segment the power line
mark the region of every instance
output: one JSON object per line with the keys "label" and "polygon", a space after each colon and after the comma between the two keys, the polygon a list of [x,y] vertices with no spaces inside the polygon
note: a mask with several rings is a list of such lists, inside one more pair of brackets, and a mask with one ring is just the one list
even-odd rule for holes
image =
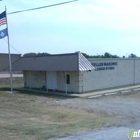
{"label": "power line", "polygon": [[[69,3],[74,2],[79,0],[71,0],[73,1],[69,1],[55,4],[44,6],[30,9],[18,11],[13,12],[9,13],[8,14],[8,15],[13,14],[24,12],[28,11],[37,10],[50,7],[57,6]],[[20,52],[11,45],[10,45],[14,50],[21,54],[21,52]],[[5,40],[4,38],[5,42],[9,43]],[[0,1],[1,1],[2,0],[0,0]]]}
{"label": "power line", "polygon": [[17,11],[9,13],[8,14],[8,15],[12,14],[16,14],[17,13],[29,11],[36,10],[40,9],[45,8],[56,6],[65,4],[77,1],[79,0],[71,0],[73,1],[69,1],[55,4],[45,6],[41,7],[34,8],[25,10]]}
{"label": "power line", "polygon": [[[16,51],[21,54],[23,53],[20,52],[16,49],[10,44],[11,47]],[[3,40],[8,43],[5,39]]]}

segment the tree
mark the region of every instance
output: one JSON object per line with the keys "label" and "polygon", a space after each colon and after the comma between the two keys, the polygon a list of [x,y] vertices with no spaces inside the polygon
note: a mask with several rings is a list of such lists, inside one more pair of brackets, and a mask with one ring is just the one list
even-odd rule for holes
{"label": "tree", "polygon": [[82,53],[84,57],[89,58],[93,58],[93,57],[85,53]]}
{"label": "tree", "polygon": [[37,54],[33,52],[29,52],[31,53],[26,53],[22,56],[24,57],[35,56],[37,56]]}
{"label": "tree", "polygon": [[131,58],[135,58],[138,57],[134,54],[132,53],[127,57]]}
{"label": "tree", "polygon": [[51,54],[44,52],[43,53],[39,53],[36,55],[40,56],[44,56],[49,55]]}
{"label": "tree", "polygon": [[113,56],[109,53],[107,51],[104,55],[104,58],[111,58]]}
{"label": "tree", "polygon": [[110,54],[110,53],[107,52],[103,55],[89,55],[85,53],[81,53],[87,58],[119,58],[119,56]]}
{"label": "tree", "polygon": [[50,55],[50,54],[45,52],[41,53],[37,53],[31,52],[30,53],[26,53],[22,56],[25,57],[38,56],[43,56]]}

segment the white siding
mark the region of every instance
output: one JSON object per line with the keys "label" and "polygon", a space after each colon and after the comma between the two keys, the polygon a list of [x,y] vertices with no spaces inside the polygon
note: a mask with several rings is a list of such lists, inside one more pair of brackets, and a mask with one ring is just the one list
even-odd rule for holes
{"label": "white siding", "polygon": [[[70,76],[70,84],[67,84],[67,91],[70,92],[79,92],[79,72],[66,72],[66,74],[69,74]],[[61,91],[65,91],[65,76],[65,72],[57,72],[57,86],[58,88],[57,89]]]}
{"label": "white siding", "polygon": [[25,87],[29,87],[29,89],[31,85],[31,88],[41,88],[46,85],[46,76],[45,72],[39,71],[24,71],[24,80],[25,78],[24,83]]}
{"label": "white siding", "polygon": [[[86,72],[82,72],[83,74],[83,91],[90,91],[100,89],[102,89],[114,87],[118,87],[128,85],[139,84],[140,82],[140,59],[135,59],[137,60],[131,59],[104,59],[96,61],[96,60],[91,61],[92,63],[117,62],[117,65],[112,67],[114,67],[114,69],[112,70],[104,70],[96,71]],[[98,66],[98,68],[101,67],[103,66]]]}

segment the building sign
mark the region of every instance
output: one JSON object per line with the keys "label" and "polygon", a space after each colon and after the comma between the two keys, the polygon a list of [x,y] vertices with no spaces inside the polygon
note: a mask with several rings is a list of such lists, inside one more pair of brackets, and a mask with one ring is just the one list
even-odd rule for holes
{"label": "building sign", "polygon": [[116,68],[114,67],[118,65],[118,63],[116,62],[100,62],[98,63],[90,63],[95,67],[95,71],[108,70],[113,70]]}

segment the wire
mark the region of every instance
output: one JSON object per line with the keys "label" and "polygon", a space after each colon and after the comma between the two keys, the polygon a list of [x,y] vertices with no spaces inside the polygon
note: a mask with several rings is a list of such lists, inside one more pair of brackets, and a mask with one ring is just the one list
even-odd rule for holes
{"label": "wire", "polygon": [[[36,10],[40,9],[45,8],[56,6],[57,6],[69,3],[74,2],[79,0],[71,0],[73,1],[69,1],[55,4],[45,6],[41,7],[34,8],[25,10],[17,11],[9,13],[7,13],[7,15],[19,13],[29,11]],[[10,45],[14,50],[21,54],[21,52],[20,52],[12,46]],[[4,38],[5,42],[9,43],[5,40]],[[2,0],[0,0],[0,1],[1,1]]]}
{"label": "wire", "polygon": [[16,11],[14,12],[8,13],[8,15],[12,14],[16,14],[17,13],[29,11],[36,10],[44,8],[56,6],[65,4],[77,1],[79,0],[71,0],[73,1],[69,1],[61,3],[54,4],[41,7],[34,8],[20,11]]}
{"label": "wire", "polygon": [[[10,44],[11,47],[16,51],[21,54],[23,53],[20,52],[16,49]],[[4,37],[4,41],[8,43],[8,40],[7,42],[5,38]]]}

